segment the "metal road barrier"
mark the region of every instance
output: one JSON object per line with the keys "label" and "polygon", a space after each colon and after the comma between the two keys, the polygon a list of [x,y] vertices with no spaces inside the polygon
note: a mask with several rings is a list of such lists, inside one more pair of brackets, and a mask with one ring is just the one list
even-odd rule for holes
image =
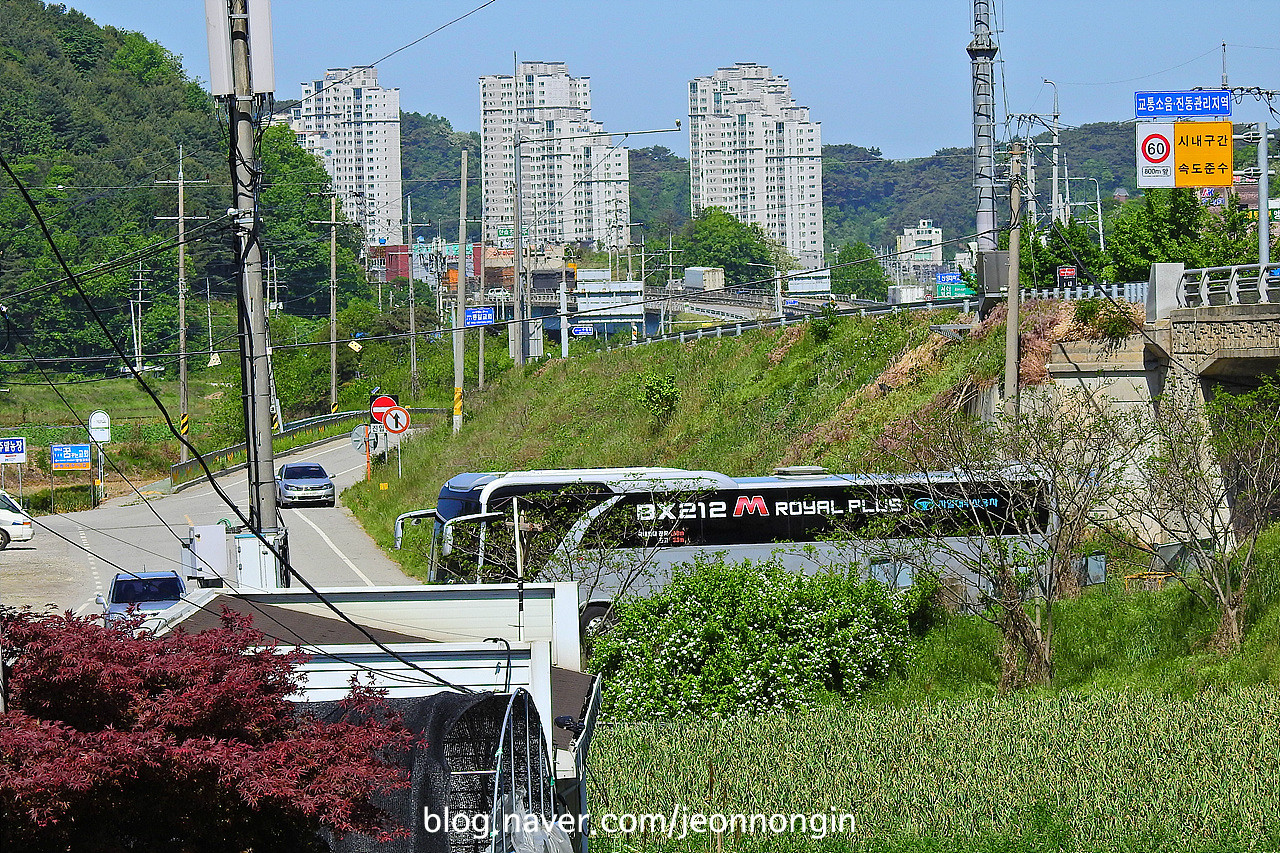
{"label": "metal road barrier", "polygon": [[[705,338],[735,337],[749,331],[788,326],[809,321],[820,314],[807,313],[798,316],[735,322],[645,338],[605,348],[611,350],[664,342],[683,342]],[[1055,299],[1069,301],[1106,298],[1140,304],[1145,303],[1148,286],[1148,282],[1138,282],[1022,290],[1022,299]],[[960,298],[935,299],[895,304],[864,305],[837,309],[834,316],[876,317],[900,312],[957,308],[963,313],[977,311],[978,296]]]}

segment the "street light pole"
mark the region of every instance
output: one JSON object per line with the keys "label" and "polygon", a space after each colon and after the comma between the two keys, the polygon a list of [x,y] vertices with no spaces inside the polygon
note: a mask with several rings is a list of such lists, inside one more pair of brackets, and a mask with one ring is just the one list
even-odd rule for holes
{"label": "street light pole", "polygon": [[1054,94],[1053,120],[1052,185],[1051,212],[1052,220],[1059,224],[1062,220],[1059,196],[1059,113],[1058,90],[1055,82],[1044,78],[1043,82],[1053,86]]}

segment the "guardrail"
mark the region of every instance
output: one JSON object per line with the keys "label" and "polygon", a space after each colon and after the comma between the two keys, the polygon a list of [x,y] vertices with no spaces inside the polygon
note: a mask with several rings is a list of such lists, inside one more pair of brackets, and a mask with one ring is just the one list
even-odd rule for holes
{"label": "guardrail", "polygon": [[[353,410],[298,420],[290,424],[282,431],[273,435],[273,441],[310,438],[305,444],[328,439],[349,432],[359,425],[369,421],[369,410]],[[247,462],[245,443],[201,455],[213,473],[223,473]],[[199,462],[194,459],[170,467],[170,487],[176,487],[199,479],[204,474]],[[409,415],[451,414],[452,409],[441,407],[407,407]],[[297,445],[292,445],[289,449],[296,449]]]}
{"label": "guardrail", "polygon": [[[280,432],[273,435],[273,440],[314,437],[315,440],[339,435],[344,431],[348,432],[360,423],[366,422],[368,418],[367,410],[358,410],[319,416],[294,422]],[[247,459],[245,442],[230,447],[203,454],[203,458],[210,470],[216,473],[228,470],[245,463]],[[170,486],[175,487],[198,479],[204,474],[198,459],[191,459],[186,462],[173,465],[170,469]]]}
{"label": "guardrail", "polygon": [[[606,349],[620,349],[661,342],[683,342],[705,338],[735,337],[749,331],[780,327],[807,322],[817,315],[807,314],[795,317],[774,317],[752,321],[743,321],[643,338]],[[1148,282],[1136,282],[1062,288],[1029,289],[1022,291],[1022,299],[1045,299],[1076,300],[1107,298],[1141,304],[1145,301],[1148,288]],[[874,317],[906,311],[932,310],[944,308],[959,308],[963,314],[977,310],[979,302],[978,296],[948,299],[937,299],[878,306],[858,306],[836,310],[835,316]]]}

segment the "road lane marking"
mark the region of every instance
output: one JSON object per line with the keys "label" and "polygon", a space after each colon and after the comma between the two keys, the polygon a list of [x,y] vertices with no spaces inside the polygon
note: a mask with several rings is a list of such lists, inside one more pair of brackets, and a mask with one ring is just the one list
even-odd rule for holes
{"label": "road lane marking", "polygon": [[367,576],[346,556],[320,528],[305,515],[294,509],[293,514],[313,529],[328,546],[347,566],[370,587],[377,585]]}

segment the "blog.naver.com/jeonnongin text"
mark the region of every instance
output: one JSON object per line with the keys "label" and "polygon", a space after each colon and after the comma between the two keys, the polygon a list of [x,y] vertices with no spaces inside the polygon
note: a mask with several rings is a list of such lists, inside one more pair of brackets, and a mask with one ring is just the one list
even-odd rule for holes
{"label": "blog.naver.com/jeonnongin text", "polygon": [[584,831],[592,835],[661,835],[671,839],[731,833],[753,835],[800,834],[816,841],[837,835],[853,835],[856,828],[855,816],[830,809],[826,812],[804,813],[712,813],[690,810],[677,803],[669,813],[603,813],[596,815],[579,815],[563,814],[549,820],[537,814],[513,813],[503,816],[501,828],[491,826],[492,817],[486,813],[452,812],[447,809],[441,814],[424,811],[424,823],[427,833],[445,832],[471,836],[479,840],[490,838],[496,831],[507,834],[549,831],[556,826],[568,836]]}

